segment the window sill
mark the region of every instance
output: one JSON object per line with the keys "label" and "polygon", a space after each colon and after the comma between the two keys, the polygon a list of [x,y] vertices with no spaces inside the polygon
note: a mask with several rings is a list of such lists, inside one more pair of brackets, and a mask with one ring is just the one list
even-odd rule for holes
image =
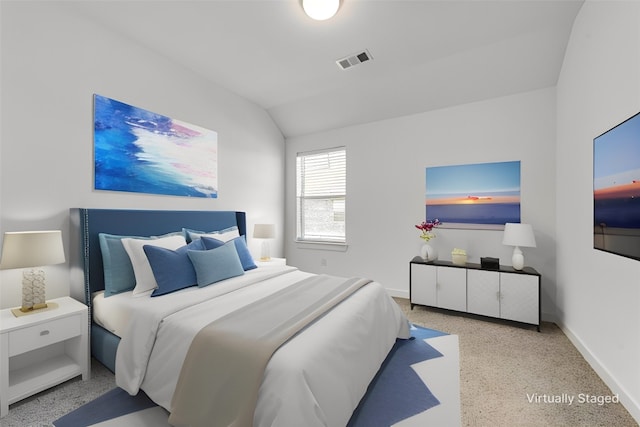
{"label": "window sill", "polygon": [[337,242],[310,241],[297,240],[295,242],[299,249],[303,249],[322,250],[329,251],[346,252],[349,246],[345,243]]}

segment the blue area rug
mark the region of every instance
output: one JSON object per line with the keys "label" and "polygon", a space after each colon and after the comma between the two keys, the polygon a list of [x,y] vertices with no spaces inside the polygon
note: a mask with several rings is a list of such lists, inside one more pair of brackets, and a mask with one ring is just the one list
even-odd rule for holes
{"label": "blue area rug", "polygon": [[[443,355],[422,340],[446,334],[442,332],[413,325],[411,332],[412,338],[408,340],[397,340],[378,373],[371,383],[365,395],[356,409],[347,427],[386,427],[424,411],[440,403],[411,367],[412,364],[442,356]],[[136,396],[131,396],[120,388],[116,388],[53,422],[55,427],[84,427],[156,406],[141,390]]]}
{"label": "blue area rug", "polygon": [[402,420],[427,410],[440,403],[410,366],[416,363],[442,356],[442,354],[422,340],[448,334],[442,332],[413,325],[411,332],[412,337],[408,340],[397,340],[378,373],[371,383],[365,395],[356,409],[347,427],[388,427]]}

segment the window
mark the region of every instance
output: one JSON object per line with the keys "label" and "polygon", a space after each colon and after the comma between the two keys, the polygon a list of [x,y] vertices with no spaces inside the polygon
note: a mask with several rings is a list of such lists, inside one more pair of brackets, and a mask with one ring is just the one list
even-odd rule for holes
{"label": "window", "polygon": [[334,243],[346,243],[345,222],[346,180],[346,151],[344,147],[327,150],[302,153],[298,153],[296,162],[297,230],[297,240],[302,241]]}

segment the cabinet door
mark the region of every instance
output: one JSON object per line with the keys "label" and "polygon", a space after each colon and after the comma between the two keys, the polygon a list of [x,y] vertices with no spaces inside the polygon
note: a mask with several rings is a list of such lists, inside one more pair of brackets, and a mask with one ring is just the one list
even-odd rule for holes
{"label": "cabinet door", "polygon": [[467,271],[467,311],[471,313],[487,316],[496,317],[500,317],[500,276],[497,271],[475,270],[471,269]]}
{"label": "cabinet door", "polygon": [[436,267],[429,265],[415,264],[411,264],[411,303],[432,306],[436,306]]}
{"label": "cabinet door", "polygon": [[443,267],[437,267],[437,307],[460,311],[466,311],[467,307],[466,294],[466,276],[467,270],[463,268]]}
{"label": "cabinet door", "polygon": [[500,306],[500,317],[506,319],[518,321],[531,324],[539,325],[539,277],[532,275],[505,273],[500,273],[500,293],[501,297]]}

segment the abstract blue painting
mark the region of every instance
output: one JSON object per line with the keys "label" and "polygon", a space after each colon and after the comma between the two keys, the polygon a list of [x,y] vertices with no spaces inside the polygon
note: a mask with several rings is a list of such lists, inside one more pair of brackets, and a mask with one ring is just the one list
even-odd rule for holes
{"label": "abstract blue painting", "polygon": [[504,162],[432,167],[426,167],[426,186],[425,203],[427,219],[439,219],[445,227],[472,228],[504,228],[504,224],[508,222],[520,223],[520,162],[516,161]]}
{"label": "abstract blue painting", "polygon": [[177,120],[98,95],[94,95],[94,135],[95,189],[193,197],[218,198],[217,158],[217,132]]}

